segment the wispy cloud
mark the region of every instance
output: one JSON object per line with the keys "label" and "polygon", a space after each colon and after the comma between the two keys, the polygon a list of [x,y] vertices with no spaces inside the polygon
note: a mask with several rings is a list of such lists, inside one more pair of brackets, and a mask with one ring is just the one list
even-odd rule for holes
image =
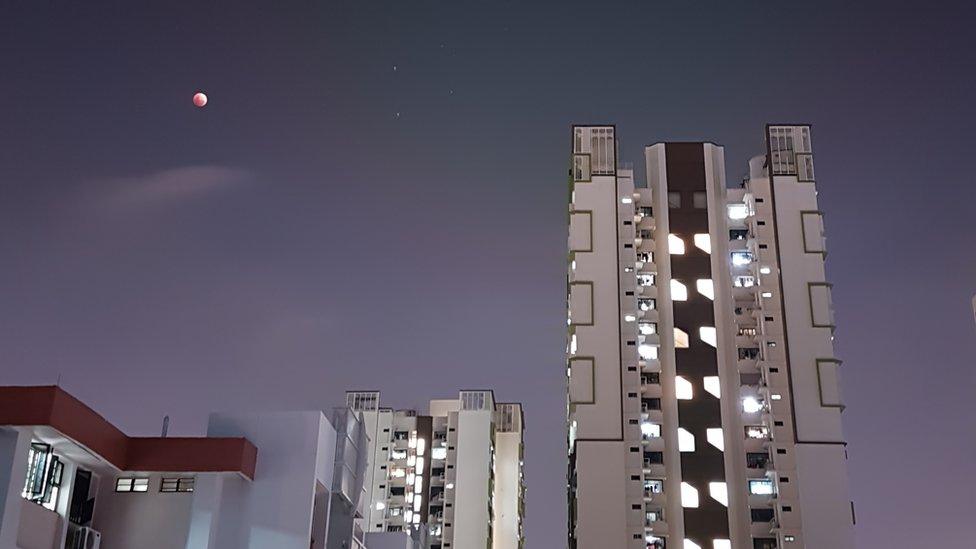
{"label": "wispy cloud", "polygon": [[239,169],[221,166],[204,165],[173,168],[136,176],[111,179],[104,182],[106,191],[99,201],[105,206],[117,209],[129,209],[164,205],[202,197],[234,187],[249,180],[252,176],[249,172]]}

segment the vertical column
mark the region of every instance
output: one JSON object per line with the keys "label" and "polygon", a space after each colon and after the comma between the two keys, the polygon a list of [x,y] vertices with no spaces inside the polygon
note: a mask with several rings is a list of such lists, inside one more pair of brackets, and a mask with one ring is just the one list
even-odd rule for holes
{"label": "vertical column", "polygon": [[29,433],[18,429],[0,428],[0,547],[9,548],[17,547],[16,543],[20,520],[21,510],[23,504],[21,494],[26,482],[27,459],[29,451],[30,439]]}

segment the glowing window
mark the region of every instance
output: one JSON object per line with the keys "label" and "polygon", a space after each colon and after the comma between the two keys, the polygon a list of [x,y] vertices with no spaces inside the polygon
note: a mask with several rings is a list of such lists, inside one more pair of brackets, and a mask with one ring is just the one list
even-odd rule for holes
{"label": "glowing window", "polygon": [[447,447],[434,447],[431,451],[431,458],[434,460],[441,460],[446,459],[447,455]]}
{"label": "glowing window", "polygon": [[641,321],[638,325],[638,330],[639,334],[644,335],[654,335],[657,331],[657,324],[654,322]]}
{"label": "glowing window", "polygon": [[672,278],[670,282],[670,287],[673,301],[687,301],[688,297],[688,293],[687,288],[684,284]]}
{"label": "glowing window", "polygon": [[698,233],[694,235],[694,243],[696,247],[709,254],[711,253],[711,248],[710,237],[708,234]]}
{"label": "glowing window", "polygon": [[753,495],[773,495],[774,489],[772,481],[768,479],[751,479],[748,481],[749,493]]}
{"label": "glowing window", "polygon": [[778,394],[772,394],[771,397],[772,400],[780,400],[782,399],[782,395]]}
{"label": "glowing window", "polygon": [[763,409],[763,404],[753,397],[746,397],[742,399],[742,403],[743,411],[747,413],[757,413]]}
{"label": "glowing window", "polygon": [[749,265],[753,260],[753,255],[750,251],[739,250],[731,252],[731,261],[733,265],[739,267]]}
{"label": "glowing window", "polygon": [[641,432],[643,438],[659,438],[660,436],[661,429],[660,425],[654,423],[648,422],[642,422],[640,426]]}
{"label": "glowing window", "polygon": [[679,237],[673,234],[669,234],[668,239],[668,243],[669,253],[673,255],[683,255],[685,252],[685,245],[683,240]]}
{"label": "glowing window", "polygon": [[727,484],[724,482],[709,482],[709,491],[710,497],[720,503],[724,506],[728,507],[728,495]]}
{"label": "glowing window", "polygon": [[721,398],[720,380],[718,376],[705,376],[703,379],[704,390],[717,398]]}
{"label": "glowing window", "polygon": [[680,400],[689,400],[693,398],[693,387],[690,381],[688,381],[684,376],[675,376],[675,384],[676,398]]}
{"label": "glowing window", "polygon": [[633,201],[634,200],[630,197],[623,197],[620,201],[624,204],[631,204]]}
{"label": "glowing window", "polygon": [[755,284],[755,277],[746,275],[744,276],[737,276],[733,278],[733,283],[734,287],[745,288],[753,287]]}
{"label": "glowing window", "polygon": [[711,445],[724,452],[724,437],[722,428],[706,428],[706,439]]}
{"label": "glowing window", "polygon": [[719,539],[715,538],[717,539],[713,539],[713,549],[732,549],[731,541],[727,539]]}
{"label": "glowing window", "polygon": [[641,273],[637,275],[637,281],[638,285],[646,287],[647,286],[651,286],[655,284],[655,275],[652,273]]}
{"label": "glowing window", "polygon": [[689,348],[689,337],[687,333],[682,330],[678,328],[674,328],[674,344],[675,348]]}
{"label": "glowing window", "polygon": [[745,427],[745,431],[746,437],[754,439],[766,439],[768,436],[768,428],[763,425],[751,425]]}
{"label": "glowing window", "polygon": [[717,347],[717,333],[715,327],[704,327],[699,327],[699,336],[702,341],[713,347]]}
{"label": "glowing window", "polygon": [[760,273],[763,274],[770,274],[771,272],[771,268],[767,266],[764,266],[760,268]]}
{"label": "glowing window", "polygon": [[693,434],[685,429],[679,427],[677,432],[678,436],[678,440],[679,452],[695,452],[695,438]]}
{"label": "glowing window", "polygon": [[698,490],[686,482],[682,482],[680,487],[681,505],[685,508],[695,508],[699,507],[699,497]]}
{"label": "glowing window", "polygon": [[655,345],[641,344],[643,345],[638,346],[638,352],[641,359],[646,360],[654,360],[658,358],[658,347]]}
{"label": "glowing window", "polygon": [[711,300],[714,300],[714,285],[712,279],[696,279],[696,285],[697,291],[702,295],[706,297]]}
{"label": "glowing window", "polygon": [[735,220],[741,220],[746,218],[749,214],[749,209],[747,205],[743,203],[732,203],[727,206],[728,215],[730,219]]}
{"label": "glowing window", "polygon": [[761,295],[764,298],[771,298],[772,296],[772,292],[762,292]]}
{"label": "glowing window", "polygon": [[634,322],[636,319],[636,317],[637,316],[628,314],[624,316],[624,320],[627,322]]}

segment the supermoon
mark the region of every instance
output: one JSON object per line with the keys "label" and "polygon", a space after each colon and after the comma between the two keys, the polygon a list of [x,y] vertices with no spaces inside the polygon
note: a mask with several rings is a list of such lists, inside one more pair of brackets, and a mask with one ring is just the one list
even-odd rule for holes
{"label": "supermoon", "polygon": [[193,97],[193,104],[197,107],[202,108],[207,104],[208,100],[207,95],[201,92],[197,92]]}

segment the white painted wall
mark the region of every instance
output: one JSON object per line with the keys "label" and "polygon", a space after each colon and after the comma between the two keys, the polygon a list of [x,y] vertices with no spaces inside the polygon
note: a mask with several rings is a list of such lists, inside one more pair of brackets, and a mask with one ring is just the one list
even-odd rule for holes
{"label": "white painted wall", "polygon": [[[134,477],[149,476],[150,483],[148,492],[116,493],[112,482],[106,482],[97,495],[92,527],[102,534],[101,549],[126,549],[136,547],[147,549],[182,549],[186,547],[193,493],[163,493],[159,492],[162,475],[158,474],[144,475],[136,473],[125,473]],[[168,477],[187,475],[164,475]]]}
{"label": "white painted wall", "polygon": [[235,475],[198,475],[187,549],[262,549],[271,547],[283,549],[308,549],[310,544],[313,506],[316,480],[324,486],[332,486],[335,432],[321,412],[283,412],[239,415],[212,414],[210,420],[208,436],[244,436],[259,448],[254,482]]}
{"label": "white painted wall", "polygon": [[492,470],[491,441],[491,434],[493,410],[463,411],[458,413],[458,419],[455,468],[456,472],[452,548],[480,548],[486,546],[489,533],[489,476]]}
{"label": "white painted wall", "polygon": [[493,544],[493,549],[519,549],[520,536],[519,527],[519,499],[521,487],[521,463],[520,451],[522,436],[520,432],[495,432],[495,458]]}
{"label": "white painted wall", "polygon": [[59,544],[62,519],[57,513],[29,501],[21,499],[22,508],[17,536],[17,549],[60,549]]}
{"label": "white painted wall", "polygon": [[29,433],[20,429],[0,428],[0,549],[16,547],[18,531],[22,512],[22,500],[21,493],[25,485],[27,463],[30,441]]}

